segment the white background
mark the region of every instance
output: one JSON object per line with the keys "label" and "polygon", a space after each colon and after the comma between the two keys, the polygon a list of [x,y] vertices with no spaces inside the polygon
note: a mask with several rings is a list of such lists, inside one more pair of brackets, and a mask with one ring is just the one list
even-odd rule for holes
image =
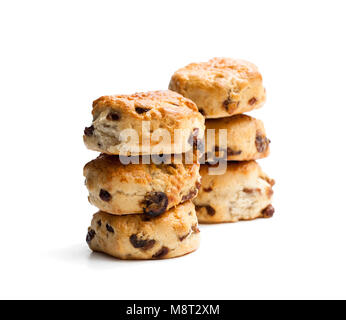
{"label": "white background", "polygon": [[[0,298],[88,298],[145,299],[346,298],[346,237],[345,182],[346,96],[345,1],[152,1],[2,1],[0,7],[1,47],[0,51],[1,143]],[[84,240],[92,214],[97,210],[88,203],[82,172],[83,165],[98,155],[84,147],[82,139],[83,128],[91,123],[91,102],[102,95],[161,89],[167,88],[170,77],[175,70],[191,62],[204,61],[215,56],[227,56],[246,59],[257,64],[264,78],[269,100],[264,108],[251,114],[263,120],[272,143],[272,155],[260,163],[268,174],[276,179],[275,194],[276,215],[273,219],[202,227],[202,244],[200,250],[189,256],[168,261],[124,262],[90,252]]]}

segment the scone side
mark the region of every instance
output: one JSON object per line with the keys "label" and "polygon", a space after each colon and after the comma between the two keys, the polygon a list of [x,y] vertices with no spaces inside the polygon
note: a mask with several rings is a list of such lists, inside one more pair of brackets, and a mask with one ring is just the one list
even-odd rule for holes
{"label": "scone side", "polygon": [[144,212],[147,204],[146,201],[151,194],[162,193],[167,199],[167,207],[162,209],[167,210],[173,207],[196,197],[200,184],[199,164],[163,164],[159,165],[151,164],[133,164],[123,165],[116,156],[101,155],[101,156],[85,165],[84,171],[84,175],[86,179],[86,186],[89,191],[89,201],[98,208],[103,211],[108,213],[117,215],[132,214],[139,214]]}
{"label": "scone side", "polygon": [[197,250],[199,246],[200,239],[197,219],[194,206],[191,202],[188,202],[168,211],[163,215],[159,217],[151,219],[145,219],[142,215],[122,216],[113,216],[103,212],[99,212],[94,215],[91,225],[88,231],[87,241],[91,250],[105,253],[120,259],[163,259],[181,256]]}
{"label": "scone side", "polygon": [[[109,154],[131,154],[135,155],[142,154],[167,154],[187,152],[192,148],[189,142],[190,137],[197,132],[199,139],[203,138],[204,128],[204,118],[198,111],[197,107],[191,100],[187,99],[180,95],[171,91],[167,91],[167,93],[161,94],[154,92],[142,93],[150,95],[144,98],[139,94],[119,96],[108,96],[100,98],[94,102],[93,116],[93,122],[91,126],[85,129],[83,139],[85,144],[89,149]],[[162,137],[169,139],[161,143]]]}
{"label": "scone side", "polygon": [[271,179],[266,175],[255,161],[230,163],[226,173],[220,176],[207,175],[209,166],[203,164],[201,169],[202,181],[200,192],[193,202],[196,206],[197,215],[200,223],[212,223],[235,222],[243,220],[251,220],[262,217],[271,217],[274,213],[273,207],[271,206],[272,200],[274,180]]}
{"label": "scone side", "polygon": [[[226,118],[214,120],[206,120],[206,130],[205,134],[206,138],[206,153],[207,159],[212,159],[216,157],[226,157],[230,161],[242,161],[255,160],[267,157],[270,153],[270,141],[267,137],[265,129],[262,121],[242,114]],[[220,135],[220,130],[227,130],[227,146],[220,147],[219,143],[221,142]],[[209,138],[210,130],[215,130],[215,139]]]}
{"label": "scone side", "polygon": [[197,63],[193,63],[176,71],[173,75],[168,88],[179,93],[195,102],[200,111],[207,119],[227,117],[232,115],[239,114],[262,107],[266,99],[266,93],[262,82],[262,77],[256,66],[249,62],[243,60],[226,58],[214,58],[207,62]]}

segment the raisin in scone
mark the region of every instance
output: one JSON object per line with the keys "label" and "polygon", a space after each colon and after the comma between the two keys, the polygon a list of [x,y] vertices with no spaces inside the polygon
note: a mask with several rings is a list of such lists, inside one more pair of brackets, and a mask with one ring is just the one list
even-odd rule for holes
{"label": "raisin in scone", "polygon": [[242,60],[227,58],[214,58],[207,62],[197,63],[192,63],[176,71],[172,77],[169,85],[169,89],[177,92],[190,99],[196,103],[201,113],[207,118],[218,118],[225,117],[250,111],[259,108],[264,104],[266,97],[266,93],[262,81],[262,77],[255,65],[249,62]]}
{"label": "raisin in scone", "polygon": [[[254,160],[267,157],[270,152],[269,145],[271,141],[267,138],[263,123],[259,120],[246,115],[236,115],[231,117],[219,119],[206,120],[206,152],[204,156],[207,161],[213,162],[217,158],[221,158],[234,161]],[[228,130],[222,133],[221,129]],[[215,135],[211,134],[215,131]],[[221,147],[219,143],[223,144]],[[208,131],[208,129],[214,131]]]}
{"label": "raisin in scone", "polygon": [[143,164],[143,160],[138,164],[123,164],[118,156],[113,156],[102,154],[96,159],[85,165],[84,170],[84,175],[86,178],[86,185],[89,191],[89,201],[102,211],[116,215],[144,213],[148,216],[157,216],[163,213],[167,210],[181,203],[192,199],[197,195],[200,184],[199,163],[186,164],[182,163],[162,164]]}
{"label": "raisin in scone", "polygon": [[192,141],[195,139],[199,140],[203,137],[204,129],[204,119],[193,102],[174,92],[168,90],[166,91],[158,91],[125,95],[104,96],[93,102],[93,120],[92,125],[84,129],[84,142],[88,148],[97,151],[108,154],[136,155],[137,154],[166,154],[181,153],[189,151],[192,147]]}
{"label": "raisin in scone", "polygon": [[92,251],[102,252],[120,259],[161,259],[177,257],[190,253],[199,248],[200,238],[195,208],[191,201],[189,201],[166,212],[161,216],[153,218],[148,218],[143,215],[134,215],[116,216],[101,212],[95,214],[89,227],[86,240]]}
{"label": "raisin in scone", "polygon": [[194,201],[199,222],[204,223],[236,222],[242,220],[251,220],[257,218],[267,218],[272,217],[274,213],[274,209],[271,204],[272,200],[274,180],[269,178],[255,161],[249,161],[245,162],[229,162],[227,166],[227,171],[220,175],[210,175],[209,172],[210,165],[201,165],[202,186],[198,195]]}

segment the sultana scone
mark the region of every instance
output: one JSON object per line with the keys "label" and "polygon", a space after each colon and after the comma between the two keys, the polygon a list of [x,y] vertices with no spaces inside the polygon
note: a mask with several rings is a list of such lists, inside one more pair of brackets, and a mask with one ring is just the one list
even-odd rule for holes
{"label": "sultana scone", "polygon": [[[204,156],[207,161],[213,162],[217,158],[221,158],[234,161],[239,161],[254,160],[264,158],[268,156],[270,152],[270,140],[267,138],[263,123],[259,120],[246,115],[236,115],[228,118],[206,120],[206,153]],[[221,129],[228,130],[221,134]],[[223,146],[220,146],[220,141]],[[211,132],[208,130],[215,130]]]}
{"label": "sultana scone", "polygon": [[194,139],[200,140],[203,136],[204,130],[204,119],[193,102],[174,92],[168,90],[166,91],[158,91],[125,95],[104,96],[93,102],[93,121],[92,125],[84,129],[84,142],[88,148],[97,151],[108,154],[136,155],[137,154],[169,154],[186,152],[192,149],[192,143]]}
{"label": "sultana scone", "polygon": [[199,248],[200,238],[195,208],[191,201],[189,201],[166,212],[161,216],[149,219],[143,215],[134,215],[116,216],[101,212],[95,214],[89,227],[86,240],[92,251],[102,252],[120,259],[163,259],[181,256],[192,252]]}
{"label": "sultana scone", "polygon": [[186,164],[182,163],[160,164],[143,164],[143,160],[138,164],[123,164],[118,156],[113,156],[102,154],[96,159],[86,164],[84,168],[84,175],[86,178],[86,185],[89,191],[89,201],[102,211],[117,215],[142,213],[151,216],[157,216],[163,213],[167,210],[181,203],[192,199],[197,195],[200,184],[199,163]]}
{"label": "sultana scone", "polygon": [[227,58],[214,58],[206,62],[196,63],[192,63],[176,71],[172,77],[169,85],[169,89],[177,92],[190,99],[196,103],[201,113],[207,118],[218,118],[225,117],[250,111],[259,108],[264,104],[266,97],[266,93],[262,81],[262,77],[255,65],[249,62],[242,60]]}
{"label": "sultana scone", "polygon": [[201,165],[200,173],[202,177],[202,185],[199,193],[197,197],[194,201],[199,222],[204,223],[236,222],[242,220],[251,220],[257,218],[267,218],[272,217],[274,213],[274,209],[271,204],[272,200],[274,180],[269,178],[255,161],[248,161],[244,162],[229,162],[227,166],[227,171],[220,175],[209,175],[209,165]]}

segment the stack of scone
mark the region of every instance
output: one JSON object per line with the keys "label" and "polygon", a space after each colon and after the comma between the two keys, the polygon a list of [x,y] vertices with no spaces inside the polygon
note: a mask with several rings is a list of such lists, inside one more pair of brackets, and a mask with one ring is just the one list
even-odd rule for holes
{"label": "stack of scone", "polygon": [[[261,169],[256,160],[269,156],[269,145],[270,141],[266,136],[265,130],[262,122],[243,113],[259,108],[265,103],[266,93],[262,83],[262,78],[256,66],[246,61],[227,58],[214,58],[207,62],[201,63],[193,63],[175,72],[170,81],[169,89],[173,90],[194,101],[206,119],[206,141],[204,158],[208,164],[201,165],[202,186],[198,196],[194,201],[199,222],[208,223],[235,222],[241,220],[250,220],[261,217],[265,218],[272,217],[275,210],[271,204],[272,200],[274,180],[270,179]],[[214,166],[222,159],[228,160],[224,171],[220,165],[218,173]],[[214,129],[214,135],[208,133],[209,129]]]}
{"label": "stack of scone", "polygon": [[[84,130],[84,142],[89,149],[101,152],[100,156],[87,164],[84,169],[90,202],[100,210],[93,217],[86,239],[89,246],[92,250],[106,253],[120,259],[149,259],[170,258],[184,255],[194,251],[199,247],[200,237],[195,207],[192,201],[197,195],[200,184],[199,165],[196,160],[186,165],[183,155],[191,151],[196,141],[200,139],[205,130],[204,119],[193,102],[172,91],[158,91],[129,95],[105,96],[93,102],[93,123]],[[171,141],[163,143],[158,132],[163,129],[171,135]],[[181,153],[178,160],[171,154],[178,149]],[[174,136],[175,129],[181,129],[182,134]]]}

